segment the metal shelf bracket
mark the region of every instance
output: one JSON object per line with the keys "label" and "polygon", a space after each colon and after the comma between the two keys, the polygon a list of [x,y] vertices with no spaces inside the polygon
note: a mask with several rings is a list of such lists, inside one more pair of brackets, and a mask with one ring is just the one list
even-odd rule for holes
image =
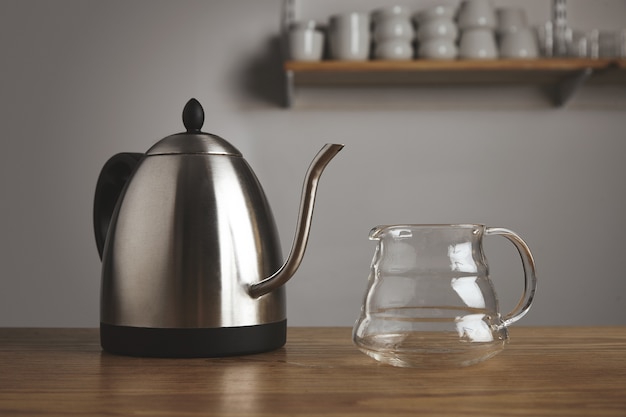
{"label": "metal shelf bracket", "polygon": [[593,73],[593,68],[585,68],[571,75],[564,77],[555,87],[554,104],[558,107],[564,107],[591,76]]}
{"label": "metal shelf bracket", "polygon": [[[281,17],[281,42],[283,63],[288,60],[288,34],[289,28],[296,18],[296,0],[284,0]],[[287,109],[293,107],[294,91],[295,87],[294,82],[294,75],[293,71],[287,70],[284,75],[285,77],[285,96],[284,105]]]}
{"label": "metal shelf bracket", "polygon": [[286,70],[284,76],[285,74],[285,100],[284,104],[287,109],[292,108],[294,101],[295,88],[294,83],[294,72],[290,70]]}

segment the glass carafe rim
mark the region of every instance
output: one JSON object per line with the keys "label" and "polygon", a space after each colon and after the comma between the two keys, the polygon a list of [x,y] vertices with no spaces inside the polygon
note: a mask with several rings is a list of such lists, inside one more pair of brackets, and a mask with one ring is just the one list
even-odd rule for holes
{"label": "glass carafe rim", "polygon": [[444,223],[422,224],[400,223],[399,224],[379,225],[371,229],[369,235],[369,240],[379,240],[384,232],[389,230],[405,228],[410,229],[428,229],[426,228],[435,229],[465,229],[469,230],[474,229],[483,230],[487,227],[483,224],[477,223],[450,223],[448,224]]}

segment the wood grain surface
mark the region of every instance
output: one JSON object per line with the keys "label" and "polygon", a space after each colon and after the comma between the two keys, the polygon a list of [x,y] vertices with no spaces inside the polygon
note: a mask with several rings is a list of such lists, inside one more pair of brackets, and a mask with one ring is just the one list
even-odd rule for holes
{"label": "wood grain surface", "polygon": [[588,69],[593,70],[593,75],[588,81],[592,83],[626,85],[626,60],[622,59],[554,58],[535,59],[452,60],[418,60],[396,61],[374,60],[359,62],[332,60],[316,62],[286,61],[283,69],[291,74],[296,85],[309,86],[355,86],[388,85],[551,85],[556,84],[571,76],[575,76]]}
{"label": "wood grain surface", "polygon": [[437,70],[450,71],[499,70],[516,70],[520,69],[535,70],[578,70],[586,68],[598,69],[607,67],[615,62],[617,66],[624,60],[579,58],[543,58],[541,59],[506,59],[474,60],[470,59],[458,60],[428,60],[424,59],[399,61],[387,60],[352,61],[331,60],[315,62],[293,61],[286,61],[284,65],[285,70],[318,72],[339,71],[354,72],[361,71],[365,72],[380,71],[426,71]]}
{"label": "wood grain surface", "polygon": [[487,361],[467,368],[432,370],[393,367],[380,364],[358,351],[352,344],[350,328],[289,328],[287,345],[277,351],[249,356],[206,359],[153,359],[116,356],[101,352],[97,329],[0,329],[0,416],[297,416],[586,416],[626,416],[626,327],[512,327],[510,342],[502,353]]}

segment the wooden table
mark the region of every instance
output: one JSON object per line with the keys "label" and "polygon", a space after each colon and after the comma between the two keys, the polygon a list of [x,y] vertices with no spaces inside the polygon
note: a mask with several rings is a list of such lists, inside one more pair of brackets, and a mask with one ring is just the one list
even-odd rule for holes
{"label": "wooden table", "polygon": [[349,328],[289,328],[287,346],[274,352],[240,357],[209,359],[153,359],[116,356],[101,352],[96,329],[0,329],[0,416],[202,416],[272,416],[295,415],[326,416],[579,416],[626,416],[626,327],[513,327],[509,344],[501,354],[483,363],[467,368],[440,370],[397,368],[377,363],[352,346]]}

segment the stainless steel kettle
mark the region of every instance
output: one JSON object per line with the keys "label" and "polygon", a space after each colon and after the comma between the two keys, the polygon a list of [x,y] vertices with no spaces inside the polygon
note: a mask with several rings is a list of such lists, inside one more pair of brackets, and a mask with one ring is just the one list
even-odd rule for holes
{"label": "stainless steel kettle", "polygon": [[238,150],[222,138],[201,131],[204,120],[204,112],[199,102],[192,98],[183,109],[183,122],[188,131],[163,138],[144,154],[124,153],[115,155],[105,163],[97,182],[94,204],[94,225],[96,241],[102,262],[100,335],[102,348],[108,352],[138,356],[175,357],[206,357],[255,353],[279,348],[286,342],[286,313],[284,284],[296,271],[303,257],[308,237],[318,181],[326,165],[344,146],[337,144],[326,144],[312,162],[305,179],[294,243],[287,260],[283,263],[279,238],[271,210],[259,181]]}

